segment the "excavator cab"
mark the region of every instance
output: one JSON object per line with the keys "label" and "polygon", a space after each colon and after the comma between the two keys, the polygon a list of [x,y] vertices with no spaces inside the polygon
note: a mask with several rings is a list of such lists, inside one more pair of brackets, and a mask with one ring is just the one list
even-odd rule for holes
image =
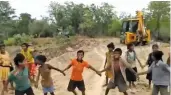
{"label": "excavator cab", "polygon": [[146,44],[147,43],[151,40],[150,37],[151,39],[150,34],[150,30],[147,30],[145,26],[144,25],[144,19],[142,14],[139,10],[137,13],[137,18],[135,19],[130,19],[123,21],[122,25],[120,38],[120,42],[124,44],[135,43],[136,45],[140,43]]}

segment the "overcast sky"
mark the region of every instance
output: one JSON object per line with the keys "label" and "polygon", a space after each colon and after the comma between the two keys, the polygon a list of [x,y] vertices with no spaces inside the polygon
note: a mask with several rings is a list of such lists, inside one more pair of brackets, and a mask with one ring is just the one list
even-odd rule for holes
{"label": "overcast sky", "polygon": [[73,1],[75,3],[80,4],[78,3],[83,3],[87,5],[87,4],[89,5],[93,3],[97,5],[99,5],[103,2],[107,2],[107,3],[111,4],[117,8],[114,9],[118,12],[118,16],[121,12],[132,13],[130,14],[135,15],[135,11],[137,10],[141,10],[143,8],[147,7],[147,6],[150,1],[151,0],[9,0],[11,5],[15,10],[16,8],[16,14],[19,16],[20,13],[27,13],[31,14],[33,18],[35,18],[40,19],[42,15],[43,16],[48,16],[48,5],[49,5],[51,1],[55,1],[62,4],[67,1]]}

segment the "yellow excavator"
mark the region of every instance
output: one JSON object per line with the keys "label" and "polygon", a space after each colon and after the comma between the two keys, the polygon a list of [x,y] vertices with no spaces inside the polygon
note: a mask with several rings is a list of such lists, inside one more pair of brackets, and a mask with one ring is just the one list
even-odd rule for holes
{"label": "yellow excavator", "polygon": [[123,21],[122,26],[121,32],[120,41],[122,44],[127,44],[125,45],[132,43],[136,44],[134,45],[139,45],[139,44],[143,45],[147,44],[151,41],[151,37],[150,30],[145,28],[144,23],[143,12],[140,11],[136,11],[136,17],[135,19],[131,19],[125,20]]}

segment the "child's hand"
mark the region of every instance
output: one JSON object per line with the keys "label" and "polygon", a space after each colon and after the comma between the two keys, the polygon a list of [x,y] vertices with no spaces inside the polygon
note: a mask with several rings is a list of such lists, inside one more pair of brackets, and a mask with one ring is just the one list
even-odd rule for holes
{"label": "child's hand", "polygon": [[99,74],[97,75],[101,76],[101,72],[99,71],[97,71],[96,74]]}
{"label": "child's hand", "polygon": [[63,72],[60,72],[65,76],[67,75]]}

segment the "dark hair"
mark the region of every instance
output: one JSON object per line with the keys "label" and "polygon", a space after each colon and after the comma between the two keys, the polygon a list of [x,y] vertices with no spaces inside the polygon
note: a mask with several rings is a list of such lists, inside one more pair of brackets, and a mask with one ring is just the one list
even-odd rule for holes
{"label": "dark hair", "polygon": [[83,53],[84,56],[84,51],[83,50],[79,50],[78,52],[77,50],[77,55],[79,53]]}
{"label": "dark hair", "polygon": [[19,66],[19,63],[24,61],[25,59],[24,55],[20,53],[19,53],[15,56],[14,61],[15,65],[18,66]]}
{"label": "dark hair", "polygon": [[122,55],[122,51],[121,48],[117,48],[113,51],[115,52],[119,52],[120,54],[121,55]]}
{"label": "dark hair", "polygon": [[156,44],[154,44],[153,43],[152,48],[158,48],[160,47]]}
{"label": "dark hair", "polygon": [[47,59],[46,56],[42,55],[38,55],[37,57],[36,55],[36,59],[44,63],[45,63]]}
{"label": "dark hair", "polygon": [[131,43],[127,45],[127,49],[131,49],[129,48],[131,47],[135,44]]}
{"label": "dark hair", "polygon": [[108,44],[107,47],[110,48],[114,49],[115,47],[114,43],[112,42]]}
{"label": "dark hair", "polygon": [[162,60],[163,52],[161,51],[156,51],[153,53],[153,57],[154,56],[156,60]]}
{"label": "dark hair", "polygon": [[29,45],[28,43],[24,43],[20,46],[25,45],[28,49]]}

